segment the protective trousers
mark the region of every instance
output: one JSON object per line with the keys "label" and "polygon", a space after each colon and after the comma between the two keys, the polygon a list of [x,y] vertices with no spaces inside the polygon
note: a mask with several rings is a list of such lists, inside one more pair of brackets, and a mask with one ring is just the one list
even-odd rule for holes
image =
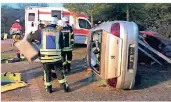
{"label": "protective trousers", "polygon": [[70,72],[71,70],[70,66],[71,68],[72,55],[72,51],[64,51],[62,52],[63,62],[63,66],[66,73],[66,71]]}
{"label": "protective trousers", "polygon": [[60,84],[66,83],[66,78],[64,74],[64,72],[62,66],[62,62],[57,62],[55,63],[43,63],[44,73],[44,83],[46,91],[52,90],[52,70],[54,67],[58,81]]}

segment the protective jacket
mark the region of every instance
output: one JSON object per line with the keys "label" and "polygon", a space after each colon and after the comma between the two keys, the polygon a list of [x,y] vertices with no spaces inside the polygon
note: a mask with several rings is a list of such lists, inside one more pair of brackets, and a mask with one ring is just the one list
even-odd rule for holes
{"label": "protective jacket", "polygon": [[74,44],[74,36],[73,31],[71,26],[67,25],[65,28],[64,26],[62,30],[61,30],[63,37],[63,42],[64,46],[63,51],[72,51],[72,48]]}
{"label": "protective jacket", "polygon": [[16,29],[20,31],[22,30],[22,26],[18,23],[14,23],[11,28],[10,30]]}
{"label": "protective jacket", "polygon": [[62,39],[63,39],[60,31],[57,31],[55,26],[51,25],[47,26],[46,28],[42,29],[41,35],[40,50],[40,59],[42,63],[53,62],[61,61],[62,60],[61,53],[61,49],[63,49],[63,43]]}

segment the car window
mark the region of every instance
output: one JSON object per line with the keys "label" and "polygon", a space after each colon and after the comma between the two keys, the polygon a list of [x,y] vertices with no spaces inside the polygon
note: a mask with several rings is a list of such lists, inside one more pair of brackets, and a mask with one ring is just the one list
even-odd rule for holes
{"label": "car window", "polygon": [[57,10],[52,10],[51,13],[52,11],[51,16],[53,17],[57,17],[60,21],[61,19],[61,11]]}
{"label": "car window", "polygon": [[102,31],[103,30],[98,30],[100,31],[96,31],[92,33],[92,41],[95,41],[96,40],[101,43]]}
{"label": "car window", "polygon": [[87,20],[83,19],[79,19],[79,26],[80,28],[91,29],[91,25],[90,24]]}
{"label": "car window", "polygon": [[28,20],[29,21],[35,21],[35,13],[29,13]]}

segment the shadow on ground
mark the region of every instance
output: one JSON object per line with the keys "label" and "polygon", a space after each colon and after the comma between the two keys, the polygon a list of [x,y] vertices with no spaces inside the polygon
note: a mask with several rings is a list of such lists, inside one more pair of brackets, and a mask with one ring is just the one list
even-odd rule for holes
{"label": "shadow on ground", "polygon": [[[151,87],[157,85],[166,81],[171,80],[171,66],[165,67],[157,65],[150,66],[138,65],[137,75],[141,76],[136,79],[136,84],[133,90],[139,90]],[[72,69],[70,73],[66,75],[68,76],[68,77],[75,74],[80,73],[85,71],[88,66],[87,65],[84,60],[74,60],[72,63]],[[71,80],[70,86],[72,87],[72,91],[74,91],[86,86],[87,86],[92,83],[90,82],[89,81],[89,77],[84,74],[82,74],[84,75],[79,77],[83,77],[81,79],[73,82]],[[20,72],[24,74],[26,74],[24,73],[31,71],[31,69],[33,73],[27,73],[29,74],[33,74],[34,76],[30,79],[27,80],[27,81],[40,76],[43,76],[43,71],[42,66],[39,66],[34,68],[22,71]]]}
{"label": "shadow on ground", "polygon": [[74,46],[74,50],[76,48],[86,48],[88,46],[85,44],[75,44]]}
{"label": "shadow on ground", "polygon": [[[38,67],[33,68],[21,71],[19,72],[24,76],[23,80],[27,82],[30,80],[34,79],[38,77],[43,76],[43,68],[42,66],[38,66]],[[72,68],[70,73],[66,74],[68,77],[75,74],[80,73],[85,71],[87,67],[87,65],[84,60],[73,60],[72,64]],[[72,83],[72,80],[71,82],[70,87],[72,87],[71,91],[72,90],[73,91],[81,88],[86,86],[90,84],[88,76],[86,77],[85,78],[83,74],[83,79],[82,77],[79,81],[78,79],[77,81]],[[27,75],[32,76],[32,77],[26,79],[26,74],[27,72]]]}
{"label": "shadow on ground", "polygon": [[87,77],[83,79],[70,84],[70,86],[73,86],[71,90],[74,91],[75,91],[81,88],[85,87],[89,85],[93,82],[95,81],[88,81],[90,80],[89,77]]}
{"label": "shadow on ground", "polygon": [[166,81],[171,80],[171,66],[164,66],[156,65],[150,66],[138,65],[137,73],[138,77],[136,77],[136,84],[138,85],[135,85],[134,90],[138,90],[147,88],[157,85]]}

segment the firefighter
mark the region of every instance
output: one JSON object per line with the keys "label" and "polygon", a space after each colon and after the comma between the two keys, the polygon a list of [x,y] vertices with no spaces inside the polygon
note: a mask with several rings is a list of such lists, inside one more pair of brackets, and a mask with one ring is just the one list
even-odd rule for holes
{"label": "firefighter", "polygon": [[72,55],[72,49],[74,45],[74,36],[72,27],[69,25],[69,19],[65,17],[62,18],[62,19],[65,23],[63,29],[61,31],[63,35],[63,39],[64,47],[62,50],[63,64],[63,65],[65,72],[70,72],[71,71],[71,67]]}
{"label": "firefighter", "polygon": [[[22,32],[22,26],[20,25],[20,21],[21,20],[17,19],[10,29],[10,34],[13,40],[13,42],[11,46],[12,47],[11,50],[13,50],[14,46],[14,44],[18,41],[22,39],[22,34],[21,36]],[[20,60],[24,60],[25,57],[21,54],[20,54],[18,50],[17,54],[17,58]]]}
{"label": "firefighter", "polygon": [[15,23],[14,23],[10,29],[10,34],[13,40],[12,47],[12,51],[13,49],[15,41],[16,42],[20,40],[21,40],[21,36],[22,26],[18,23],[20,23],[20,21],[18,18]]}
{"label": "firefighter", "polygon": [[[48,23],[46,27],[42,29],[40,45],[40,60],[43,65],[44,71],[44,82],[45,88],[47,92],[52,93],[52,68],[56,69],[55,70],[58,81],[60,83],[61,87],[63,87],[65,92],[69,92],[70,90],[69,86],[66,79],[62,65],[62,61],[61,50],[63,47],[63,40],[62,42],[63,37],[61,31],[62,26],[58,25],[58,29],[56,29],[56,27],[57,19],[56,19],[53,17],[50,18],[52,19]],[[31,38],[32,40],[32,35]]]}
{"label": "firefighter", "polygon": [[99,70],[100,64],[100,43],[98,39],[98,34],[94,34],[93,38],[92,49],[91,55],[92,53],[92,60],[91,58],[92,62],[91,60],[93,66],[98,70]]}
{"label": "firefighter", "polygon": [[21,35],[22,27],[20,24],[20,20],[18,18],[15,23],[14,23],[10,29],[10,35],[11,35],[13,40],[16,41],[20,40],[21,39]]}

